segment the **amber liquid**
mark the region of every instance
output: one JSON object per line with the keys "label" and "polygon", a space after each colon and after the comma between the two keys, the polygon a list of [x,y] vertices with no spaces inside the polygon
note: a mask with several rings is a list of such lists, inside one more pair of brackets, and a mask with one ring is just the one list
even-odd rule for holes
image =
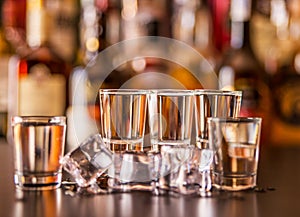
{"label": "amber liquid", "polygon": [[222,145],[222,150],[217,157],[219,158],[217,163],[215,163],[213,176],[215,187],[230,190],[240,190],[250,188],[256,186],[256,178],[258,159],[258,150],[256,145],[245,143],[230,143]]}
{"label": "amber liquid", "polygon": [[135,151],[143,151],[143,138],[133,139],[128,140],[124,139],[109,139],[103,138],[104,141],[107,147],[109,147],[110,150],[114,152]]}
{"label": "amber liquid", "polygon": [[22,123],[16,124],[13,128],[13,136],[15,143],[15,181],[16,185],[22,188],[32,188],[30,187],[38,188],[53,187],[60,185],[61,177],[61,170],[60,159],[62,156],[64,151],[65,133],[65,126],[61,125],[52,125],[48,123],[36,123]]}

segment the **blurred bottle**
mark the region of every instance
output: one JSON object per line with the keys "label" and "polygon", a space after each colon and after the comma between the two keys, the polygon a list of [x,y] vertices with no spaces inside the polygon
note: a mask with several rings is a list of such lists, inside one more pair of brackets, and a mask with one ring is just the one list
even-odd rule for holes
{"label": "blurred bottle", "polygon": [[231,27],[230,44],[230,48],[225,52],[223,61],[219,69],[219,80],[221,89],[238,90],[243,91],[241,111],[240,116],[257,116],[263,118],[262,140],[267,144],[270,124],[270,114],[271,104],[269,87],[266,82],[266,74],[263,68],[257,60],[252,50],[250,39],[251,34],[250,31],[250,24],[252,4],[251,0],[232,0],[230,10]]}
{"label": "blurred bottle", "polygon": [[[52,35],[59,34],[61,33],[57,30],[64,27],[57,27],[58,25],[62,25],[59,15],[54,16],[53,11],[56,6],[57,8],[56,1],[49,1],[28,0],[26,3],[26,47],[22,48],[22,53],[17,47],[16,52],[18,53],[17,68],[17,72],[12,71],[11,73],[17,73],[18,80],[14,82],[18,85],[14,91],[18,90],[18,98],[16,106],[16,114],[23,115],[64,115],[67,103],[66,98],[67,94],[66,81],[71,67],[63,57],[66,53],[61,50],[57,50]],[[63,45],[68,47],[68,41]]]}
{"label": "blurred bottle", "polygon": [[299,1],[295,0],[291,0],[287,1],[283,0],[256,0],[256,5],[251,22],[252,36],[251,41],[253,46],[253,50],[257,58],[263,65],[267,73],[272,76],[277,70],[277,68],[291,63],[295,52],[297,48],[295,45],[295,39],[299,38],[299,13],[297,13],[298,7],[297,5]]}
{"label": "blurred bottle", "polygon": [[79,24],[78,26],[80,15],[80,5],[79,0],[44,0],[46,12],[49,19],[45,25],[49,28],[48,33],[50,33],[48,36],[48,46],[64,61],[72,65],[76,60],[77,56],[77,52],[79,44]]}
{"label": "blurred bottle", "polygon": [[230,18],[229,14],[230,6],[230,0],[208,0],[211,8],[212,13],[213,29],[213,34],[212,39],[213,37],[214,44],[217,49],[222,52],[230,43]]}
{"label": "blurred bottle", "polygon": [[[145,36],[171,37],[171,11],[172,7],[171,0],[121,0],[121,41],[126,40],[131,40]],[[161,58],[153,57],[142,57],[138,56],[140,49],[146,49],[156,54],[155,48],[147,43],[143,44],[136,43],[136,46],[132,47],[132,51],[124,50],[124,57],[126,58],[127,53],[134,53],[138,55],[119,68],[117,70],[119,74],[125,74],[129,77],[121,80],[120,87],[139,88],[142,86],[147,89],[153,85],[153,82],[149,81],[150,79],[157,80],[153,73],[161,73],[168,74],[170,67],[169,62]],[[136,76],[142,79],[139,80],[131,79]],[[147,77],[148,81],[142,80]]]}
{"label": "blurred bottle", "polygon": [[171,1],[167,0],[121,0],[122,12],[121,10],[122,18],[122,23],[124,24],[124,28],[122,28],[122,39],[132,39],[136,37],[145,36],[162,36],[169,37],[171,34],[171,28],[170,24],[171,20]]}
{"label": "blurred bottle", "polygon": [[[288,53],[286,49],[286,57],[279,57],[285,52],[281,52],[279,45],[276,52],[274,55],[278,58],[273,59],[274,64],[271,83],[272,95],[273,102],[275,106],[273,107],[272,116],[273,122],[271,130],[272,136],[271,138],[272,144],[279,145],[300,145],[300,133],[299,135],[300,127],[300,73],[300,2],[297,0],[291,0],[286,2],[285,6],[286,10],[287,19],[285,27],[285,31],[280,33],[285,38],[280,38],[278,34],[275,40],[276,44],[283,43],[293,45],[291,46]],[[277,25],[276,32],[284,30],[278,29]]]}
{"label": "blurred bottle", "polygon": [[[211,70],[214,71],[220,60],[220,53],[214,45],[213,40],[213,27],[212,12],[208,0],[203,0],[199,1],[195,0],[175,0],[173,5],[172,28],[172,37],[176,39],[186,43],[190,46],[198,51],[209,63],[211,67],[207,68],[198,68],[199,73],[206,73]],[[201,81],[196,78],[192,73],[182,67],[176,67],[170,74],[180,81],[189,89],[203,88]]]}
{"label": "blurred bottle", "polygon": [[[8,99],[8,65],[9,59],[13,53],[13,49],[12,48],[8,42],[5,37],[2,17],[0,17],[0,69],[1,67],[0,74],[0,137],[2,137],[6,136],[7,127]],[[1,11],[3,5],[3,1],[0,1],[0,9]]]}
{"label": "blurred bottle", "polygon": [[[82,14],[81,12],[80,31],[81,29],[80,37],[81,45],[79,53],[79,65],[83,68],[104,49],[121,41],[134,39],[138,37],[147,36],[170,36],[170,22],[169,9],[170,5],[164,0],[154,0],[150,1],[146,0],[94,0],[92,1],[82,0],[81,3]],[[108,74],[101,74],[100,70],[97,72],[86,71],[88,78],[87,100],[91,107],[95,104],[94,100],[99,88],[120,88],[128,80],[144,70],[135,70],[133,60],[129,60],[117,66]],[[119,46],[119,52],[109,60],[112,65],[120,59],[126,59],[127,51]],[[153,66],[153,62],[144,64]],[[101,83],[100,87],[96,86]]]}
{"label": "blurred bottle", "polygon": [[75,52],[77,44],[76,33],[76,19],[78,8],[76,1],[62,0],[27,0],[25,5],[20,5],[26,8],[23,19],[27,21],[24,29],[24,24],[18,24],[21,19],[15,10],[9,10],[9,8],[18,8],[18,1],[8,0],[5,16],[8,22],[11,17],[18,16],[17,22],[6,23],[6,36],[11,43],[15,50],[16,55],[10,59],[9,70],[9,117],[16,115],[65,115],[66,110],[68,103],[68,79],[72,64],[75,58]]}
{"label": "blurred bottle", "polygon": [[[132,60],[125,61],[120,64],[119,59],[126,59],[127,51],[120,47],[117,53],[111,57],[107,62],[106,67],[95,63],[95,59],[104,49],[121,41],[134,39],[143,36],[170,36],[170,24],[169,5],[167,1],[155,0],[81,0],[80,33],[80,48],[78,54],[78,61],[72,72],[70,80],[71,100],[71,105],[68,110],[68,115],[72,116],[74,121],[68,125],[71,131],[79,132],[76,139],[75,133],[69,133],[70,136],[69,141],[70,146],[77,144],[90,134],[93,133],[92,127],[94,123],[99,124],[99,111],[98,92],[99,88],[118,88],[130,85],[126,82],[139,73],[146,72],[149,68],[164,69],[164,63],[153,61],[148,58],[140,58],[140,61]],[[115,66],[108,74],[105,70],[108,66]],[[78,93],[78,89],[83,90],[83,94]],[[84,124],[77,126],[77,121]],[[94,63],[97,67],[92,67]],[[143,67],[141,70],[141,61]]]}
{"label": "blurred bottle", "polygon": [[271,140],[273,145],[299,145],[300,139],[300,133],[299,135],[300,127],[300,73],[300,51],[297,51],[294,56],[293,63],[281,67],[275,74],[272,79],[271,85],[273,100],[275,105],[273,109],[272,116],[273,122],[271,130],[272,135]]}
{"label": "blurred bottle", "polygon": [[2,11],[3,26],[4,28],[5,37],[12,47],[15,53],[21,53],[26,52],[27,48],[26,37],[26,0],[4,0]]}

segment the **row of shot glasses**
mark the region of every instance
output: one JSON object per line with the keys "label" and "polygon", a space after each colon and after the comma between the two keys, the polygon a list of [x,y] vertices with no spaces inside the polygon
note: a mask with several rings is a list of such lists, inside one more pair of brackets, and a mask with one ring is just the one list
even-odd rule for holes
{"label": "row of shot glasses", "polygon": [[[169,89],[151,90],[123,89],[99,89],[100,115],[100,133],[89,137],[73,150],[60,159],[60,164],[72,177],[80,188],[88,188],[90,192],[100,193],[117,192],[126,192],[136,190],[144,190],[151,191],[156,195],[171,193],[189,195],[207,195],[211,192],[212,186],[222,190],[240,190],[252,188],[256,185],[256,175],[258,162],[261,119],[254,117],[239,117],[242,97],[242,92],[238,91],[206,90],[208,89],[190,90]],[[97,184],[97,180],[103,176],[107,177],[107,188],[103,189]],[[24,184],[16,183],[18,187]],[[14,122],[12,126],[18,126]]]}

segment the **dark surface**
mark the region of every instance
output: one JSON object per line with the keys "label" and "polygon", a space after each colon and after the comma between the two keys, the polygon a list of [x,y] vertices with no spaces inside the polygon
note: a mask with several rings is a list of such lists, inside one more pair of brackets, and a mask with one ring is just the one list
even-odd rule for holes
{"label": "dark surface", "polygon": [[64,190],[60,189],[52,191],[34,192],[16,191],[13,182],[13,166],[12,147],[2,139],[0,144],[0,217],[5,217],[14,216],[19,217],[24,216],[28,217],[55,216],[78,216],[82,217],[103,216],[109,217],[114,216],[126,216],[130,217],[137,216],[141,217],[152,216],[157,217],[161,216],[184,217],[202,216],[251,217],[261,216],[274,217],[278,216],[287,217],[300,216],[300,190],[298,186],[300,183],[300,147],[281,147],[263,148],[261,151],[261,156],[259,164],[258,188],[255,190],[231,193],[225,192],[214,192],[212,197],[208,198],[180,196],[179,197],[169,196],[154,196],[147,192],[142,192],[88,196],[79,195],[73,196],[67,195]]}

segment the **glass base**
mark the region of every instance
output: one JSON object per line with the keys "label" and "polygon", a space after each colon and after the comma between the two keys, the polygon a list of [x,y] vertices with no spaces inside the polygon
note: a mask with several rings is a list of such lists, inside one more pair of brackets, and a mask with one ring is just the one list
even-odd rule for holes
{"label": "glass base", "polygon": [[152,189],[151,182],[121,182],[120,180],[113,178],[109,178],[108,181],[108,186],[112,191],[117,192],[122,192],[139,191],[151,191]]}
{"label": "glass base", "polygon": [[62,173],[54,173],[40,174],[32,174],[16,173],[14,176],[14,180],[16,188],[23,190],[51,190],[59,188],[61,185],[62,177]]}
{"label": "glass base", "polygon": [[213,186],[216,188],[221,190],[234,191],[246,190],[247,189],[254,188],[256,185],[256,180],[257,178],[256,174],[249,176],[237,177],[227,176],[223,176],[220,174],[214,173],[213,176]]}

